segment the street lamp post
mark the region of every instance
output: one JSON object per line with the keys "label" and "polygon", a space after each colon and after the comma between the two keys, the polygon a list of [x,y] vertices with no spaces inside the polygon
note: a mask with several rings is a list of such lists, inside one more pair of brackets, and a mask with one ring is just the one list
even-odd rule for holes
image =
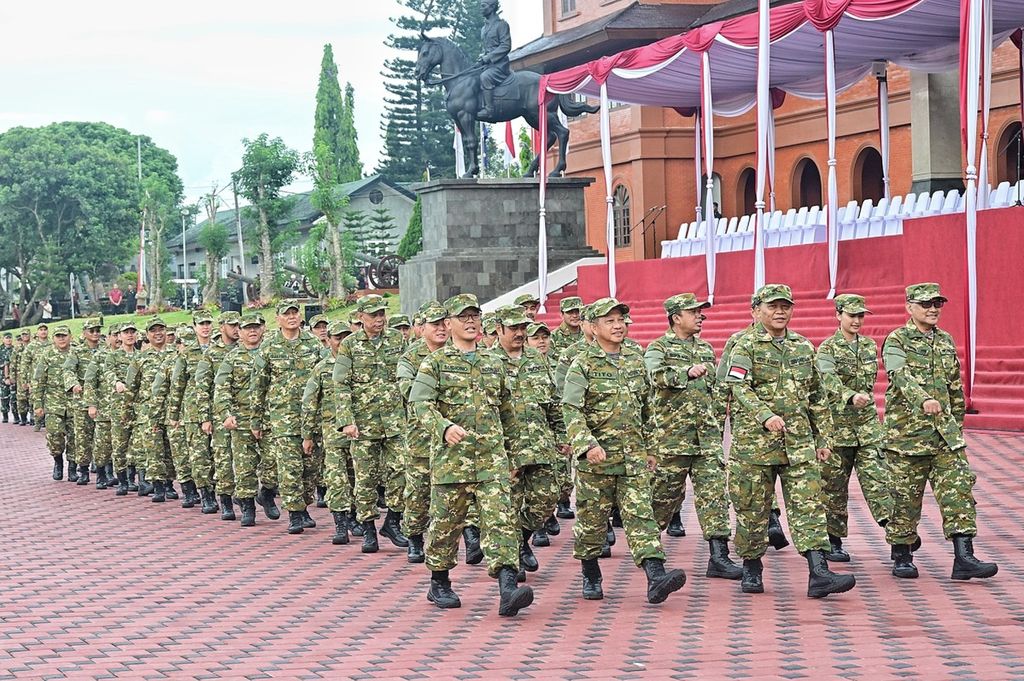
{"label": "street lamp post", "polygon": [[188,215],[187,209],[182,209],[181,214],[182,244],[182,271],[183,305],[186,312],[189,308],[189,304],[188,300],[189,294],[187,281],[188,277],[187,264],[186,235],[186,219]]}

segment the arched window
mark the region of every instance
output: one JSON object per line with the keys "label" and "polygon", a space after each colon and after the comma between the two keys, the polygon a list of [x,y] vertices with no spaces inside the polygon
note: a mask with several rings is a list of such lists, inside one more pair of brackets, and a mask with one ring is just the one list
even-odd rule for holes
{"label": "arched window", "polygon": [[625,186],[620,184],[614,189],[613,196],[613,208],[615,243],[615,247],[625,247],[630,245],[631,239],[631,218],[630,197],[629,192]]}
{"label": "arched window", "polygon": [[1007,126],[999,139],[997,149],[998,154],[996,174],[998,182],[1006,182],[1015,183],[1020,179],[1020,174],[1024,172],[1024,141],[1021,137],[1021,125],[1018,121]]}
{"label": "arched window", "polygon": [[872,147],[866,147],[860,153],[855,161],[853,177],[855,182],[854,191],[854,198],[858,201],[862,202],[867,199],[871,199],[876,204],[885,196],[881,154]]}
{"label": "arched window", "polygon": [[799,207],[822,206],[822,186],[820,173],[812,158],[803,158],[796,166],[793,177],[793,205]]}
{"label": "arched window", "polygon": [[738,215],[753,215],[756,211],[756,174],[754,168],[747,168],[740,173],[737,193],[740,199]]}

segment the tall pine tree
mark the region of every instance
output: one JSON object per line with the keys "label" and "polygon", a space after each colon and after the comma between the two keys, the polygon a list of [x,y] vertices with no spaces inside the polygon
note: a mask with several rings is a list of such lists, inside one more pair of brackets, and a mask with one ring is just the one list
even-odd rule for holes
{"label": "tall pine tree", "polygon": [[338,160],[338,181],[342,183],[358,180],[363,176],[363,170],[358,147],[358,137],[354,121],[354,89],[351,83],[346,83],[344,105],[341,115]]}

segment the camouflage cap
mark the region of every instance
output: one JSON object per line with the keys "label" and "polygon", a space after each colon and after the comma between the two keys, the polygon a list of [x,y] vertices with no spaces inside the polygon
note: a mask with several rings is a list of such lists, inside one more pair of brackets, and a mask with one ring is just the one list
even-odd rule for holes
{"label": "camouflage cap", "polygon": [[621,309],[623,315],[628,315],[629,310],[629,306],[611,297],[606,297],[598,300],[588,306],[587,311],[587,316],[588,320],[592,321],[609,314],[616,309]]}
{"label": "camouflage cap", "polygon": [[759,289],[755,295],[759,304],[782,300],[786,301],[790,303],[794,303],[793,297],[791,289],[788,285],[778,284],[766,284]]}
{"label": "camouflage cap", "polygon": [[447,309],[439,303],[435,302],[433,305],[421,310],[421,320],[425,323],[435,323],[448,317]]}
{"label": "camouflage cap", "polygon": [[70,328],[66,325],[57,325],[54,330],[54,336],[67,336],[71,335]]}
{"label": "camouflage cap", "polygon": [[354,310],[348,315],[348,324],[357,324],[361,325],[362,323],[358,316],[358,312]]}
{"label": "camouflage cap", "polygon": [[351,334],[351,329],[347,323],[339,320],[329,323],[328,328],[328,335],[334,336],[341,335]]}
{"label": "camouflage cap", "polygon": [[418,313],[422,314],[426,312],[429,308],[443,307],[439,301],[435,300],[429,300],[420,305],[418,309]]}
{"label": "camouflage cap", "polygon": [[500,307],[495,311],[494,315],[498,323],[505,327],[521,325],[528,325],[531,321],[526,315],[524,308],[519,305],[506,305]]}
{"label": "camouflage cap", "polygon": [[397,314],[389,316],[388,320],[388,328],[399,328],[403,326],[409,327],[412,326],[408,316],[404,314]]}
{"label": "camouflage cap", "polygon": [[112,335],[119,333],[121,327],[121,323],[114,323],[109,326],[108,330],[108,334]]}
{"label": "camouflage cap", "polygon": [[253,326],[259,326],[263,324],[263,316],[254,312],[249,312],[242,315],[240,321],[240,327],[245,328]]}
{"label": "camouflage cap", "polygon": [[211,335],[211,341],[215,342],[219,340],[220,339],[222,335],[220,331],[216,329]]}
{"label": "camouflage cap", "polygon": [[423,318],[421,314],[416,314],[412,320],[412,326],[416,327],[417,326],[421,326],[424,322]]}
{"label": "camouflage cap", "polygon": [[310,328],[314,328],[316,326],[321,323],[327,324],[329,325],[330,323],[326,315],[322,314],[317,314],[310,318],[308,323]]}
{"label": "camouflage cap", "polygon": [[623,320],[626,325],[631,325],[633,322],[628,312],[627,312],[623,314]]}
{"label": "camouflage cap", "polygon": [[83,325],[83,329],[102,328],[103,323],[101,318],[88,318]]}
{"label": "camouflage cap", "polygon": [[43,329],[48,329],[48,324],[44,323],[46,322],[42,322],[37,325],[36,329],[38,330]]}
{"label": "camouflage cap", "polygon": [[217,325],[238,325],[240,322],[240,313],[233,311],[228,311],[220,314],[217,319]]}
{"label": "camouflage cap", "polygon": [[922,302],[936,299],[940,299],[944,301],[949,300],[940,293],[939,283],[920,283],[908,286],[906,289],[907,302]]}
{"label": "camouflage cap", "polygon": [[199,308],[192,313],[192,320],[193,324],[198,324],[208,322],[213,323],[213,316],[211,312],[203,308]]}
{"label": "camouflage cap", "polygon": [[550,329],[545,323],[541,322],[539,323],[535,322],[528,325],[526,332],[528,337],[532,337],[542,330],[550,335]]}
{"label": "camouflage cap", "polygon": [[845,312],[852,315],[872,312],[866,306],[865,297],[855,294],[843,294],[836,297],[834,300],[836,311],[840,313]]}
{"label": "camouflage cap", "polygon": [[375,294],[369,294],[359,298],[357,302],[357,312],[362,313],[371,314],[379,311],[386,310],[388,306],[387,302],[382,296]]}
{"label": "camouflage cap", "polygon": [[694,293],[681,293],[673,296],[664,301],[663,305],[666,311],[669,315],[673,315],[685,310],[697,310],[710,307],[710,303],[698,300]]}
{"label": "camouflage cap", "polygon": [[3,338],[13,338],[12,333],[8,332],[6,332],[5,334],[4,332]]}
{"label": "camouflage cap", "polygon": [[460,315],[464,310],[474,308],[480,310],[480,305],[477,298],[474,294],[458,294],[445,301],[444,306],[450,315]]}
{"label": "camouflage cap", "polygon": [[28,329],[24,329],[20,332],[20,336],[29,336],[31,335],[29,330]]}
{"label": "camouflage cap", "polygon": [[760,304],[760,300],[758,297],[757,293],[753,293],[751,297],[751,308],[755,308]]}
{"label": "camouflage cap", "polygon": [[581,298],[577,296],[571,296],[562,299],[559,304],[559,308],[561,312],[568,312],[576,310],[581,310],[583,307],[583,302]]}
{"label": "camouflage cap", "polygon": [[521,294],[514,299],[514,305],[520,306],[524,306],[529,303],[539,304],[540,302],[539,297],[533,294]]}
{"label": "camouflage cap", "polygon": [[176,335],[176,340],[183,342],[194,340],[196,336],[194,329],[189,326],[179,326]]}
{"label": "camouflage cap", "polygon": [[119,325],[118,332],[121,333],[128,331],[137,331],[137,327],[134,321],[127,321],[123,322]]}
{"label": "camouflage cap", "polygon": [[158,326],[162,326],[166,328],[167,325],[159,316],[150,318],[146,321],[145,326],[146,332]]}
{"label": "camouflage cap", "polygon": [[278,304],[276,308],[276,312],[278,315],[282,315],[292,309],[299,310],[300,306],[296,301],[292,300],[283,300]]}
{"label": "camouflage cap", "polygon": [[488,313],[485,313],[482,318],[482,330],[485,335],[493,335],[497,333],[497,322],[498,322],[496,313],[492,312]]}

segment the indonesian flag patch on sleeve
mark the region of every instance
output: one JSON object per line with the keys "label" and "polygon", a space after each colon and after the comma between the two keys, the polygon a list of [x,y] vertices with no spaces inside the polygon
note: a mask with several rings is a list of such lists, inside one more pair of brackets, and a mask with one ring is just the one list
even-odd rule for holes
{"label": "indonesian flag patch on sleeve", "polygon": [[748,372],[746,368],[736,365],[732,365],[729,370],[728,377],[733,379],[740,380],[745,380]]}

